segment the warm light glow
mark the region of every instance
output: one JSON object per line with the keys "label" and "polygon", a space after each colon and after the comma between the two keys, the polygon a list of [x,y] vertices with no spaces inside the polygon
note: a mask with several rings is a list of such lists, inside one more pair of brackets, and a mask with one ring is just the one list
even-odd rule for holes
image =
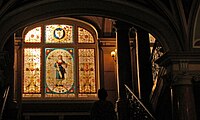
{"label": "warm light glow", "polygon": [[117,49],[113,50],[115,51],[111,51],[111,57],[112,57],[114,61],[116,61]]}
{"label": "warm light glow", "polygon": [[112,51],[111,53],[111,57],[113,57],[114,58],[116,54],[115,51]]}

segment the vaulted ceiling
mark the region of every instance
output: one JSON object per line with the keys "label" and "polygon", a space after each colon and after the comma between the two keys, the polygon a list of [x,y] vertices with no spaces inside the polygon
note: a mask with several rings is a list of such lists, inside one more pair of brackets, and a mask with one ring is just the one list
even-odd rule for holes
{"label": "vaulted ceiling", "polygon": [[[116,19],[131,23],[140,27],[150,32],[154,35],[158,35],[165,45],[166,40],[164,40],[167,36],[171,36],[171,39],[174,40],[174,44],[170,47],[175,48],[182,50],[189,50],[190,48],[188,45],[193,38],[193,34],[195,22],[197,18],[197,13],[199,6],[199,0],[93,0],[95,1],[87,0],[67,0],[69,1],[61,0],[0,0],[0,24],[3,30],[8,29],[7,32],[14,32],[14,29],[19,28],[28,23],[37,22],[36,18],[43,20],[40,18],[46,16],[46,20],[51,17],[49,16],[56,17],[55,13],[59,14],[56,16],[64,15],[81,19],[89,22],[93,24],[99,31],[103,36],[109,36],[112,31],[112,20]],[[9,25],[5,25],[6,21],[9,24],[14,21],[19,19],[19,23],[13,24],[11,28],[5,28]],[[6,37],[8,33],[1,32],[2,30],[0,30],[2,39],[7,39]],[[47,4],[51,7],[53,7],[48,10],[43,10]],[[66,8],[62,9],[58,7],[64,7],[60,3],[66,3]],[[161,31],[173,31],[170,33],[161,34]],[[64,13],[62,10],[71,10],[72,14],[68,13],[70,12]],[[74,7],[79,7],[80,14],[79,15]],[[37,6],[41,6],[41,10],[37,10]],[[25,18],[18,18],[22,16],[19,14],[23,14]],[[59,6],[51,6],[56,3]],[[21,11],[31,11],[26,13]],[[15,20],[11,20],[12,18],[13,15]],[[20,25],[19,24],[24,22],[24,24]],[[171,44],[168,41],[166,44]],[[54,15],[50,13],[55,12]],[[70,6],[77,4],[73,7]],[[40,11],[42,13],[37,13]],[[175,41],[177,39],[177,44]]]}

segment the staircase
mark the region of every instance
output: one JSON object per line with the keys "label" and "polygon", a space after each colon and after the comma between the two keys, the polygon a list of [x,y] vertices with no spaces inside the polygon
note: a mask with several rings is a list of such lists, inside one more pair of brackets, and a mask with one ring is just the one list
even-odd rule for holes
{"label": "staircase", "polygon": [[22,120],[89,120],[90,118],[90,108],[92,104],[95,101],[41,101],[35,102],[37,101],[31,102],[32,101],[27,101],[22,103]]}
{"label": "staircase", "polygon": [[9,85],[4,91],[4,92],[3,96],[0,96],[1,97],[0,104],[1,102],[0,120],[17,120],[18,118],[18,112],[17,103],[14,101],[8,99],[9,95],[10,87]]}
{"label": "staircase", "polygon": [[[90,101],[78,100],[74,101],[74,100],[70,101],[62,100],[64,101],[48,100],[41,100],[35,101],[27,100],[22,102],[22,110],[20,114],[21,118],[19,118],[18,109],[16,108],[17,104],[18,103],[12,102],[13,103],[8,103],[7,99],[9,91],[9,86],[5,91],[3,99],[2,107],[0,120],[90,120],[90,109],[94,101]],[[127,85],[125,85],[127,98],[129,102],[130,120],[156,120],[155,118],[150,112],[143,104],[134,94],[131,90]]]}
{"label": "staircase", "polygon": [[144,105],[131,90],[126,84],[125,86],[126,90],[127,98],[129,102],[130,119],[131,120],[156,120],[155,118],[150,112]]}

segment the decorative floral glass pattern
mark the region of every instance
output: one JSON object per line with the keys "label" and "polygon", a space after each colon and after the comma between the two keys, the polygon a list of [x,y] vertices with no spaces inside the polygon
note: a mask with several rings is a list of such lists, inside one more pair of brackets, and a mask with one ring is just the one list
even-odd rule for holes
{"label": "decorative floral glass pattern", "polygon": [[79,94],[87,94],[96,93],[95,71],[95,56],[94,56],[95,54],[94,49],[78,49],[79,61]]}
{"label": "decorative floral glass pattern", "polygon": [[41,72],[41,49],[39,48],[25,48],[24,51],[24,68],[23,85],[24,83],[23,88],[24,86],[23,91],[24,96],[27,96],[24,94],[28,94],[27,95],[31,93],[32,94],[40,94],[41,92],[40,86],[41,80],[40,76]]}
{"label": "decorative floral glass pattern", "polygon": [[95,39],[91,32],[83,27],[80,27],[74,23],[73,25],[63,23],[57,24],[45,24],[41,26],[36,27],[32,27],[24,36],[23,49],[23,77],[22,94],[23,98],[31,98],[36,97],[44,99],[57,98],[55,99],[64,98],[70,98],[74,99],[85,98],[92,98],[97,97],[96,63],[95,59],[96,57],[95,50],[96,48]]}
{"label": "decorative floral glass pattern", "polygon": [[73,43],[73,27],[70,25],[62,25],[56,24],[58,25],[46,25],[45,32],[45,39],[46,43]]}
{"label": "decorative floral glass pattern", "polygon": [[25,35],[25,39],[24,42],[27,43],[40,43],[41,41],[41,27],[37,27],[31,30]]}
{"label": "decorative floral glass pattern", "polygon": [[52,94],[47,96],[57,97],[58,95],[52,95],[55,94],[63,94],[58,97],[67,96],[66,94],[74,94],[75,90],[74,79],[74,49],[72,48],[47,48],[45,49],[46,67],[46,74],[45,93],[48,94]]}
{"label": "decorative floral glass pattern", "polygon": [[78,27],[78,43],[94,43],[94,39],[91,33],[85,29],[84,28]]}

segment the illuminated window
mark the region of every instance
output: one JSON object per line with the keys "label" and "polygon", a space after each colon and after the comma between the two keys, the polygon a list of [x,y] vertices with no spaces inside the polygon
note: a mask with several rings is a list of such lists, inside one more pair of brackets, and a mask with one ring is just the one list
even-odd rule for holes
{"label": "illuminated window", "polygon": [[46,64],[45,62],[46,67],[45,72],[46,70],[45,96],[49,97],[53,96],[57,96],[59,95],[60,97],[74,96],[75,88],[74,66],[74,49],[72,48],[46,48],[45,51]]}
{"label": "illuminated window", "polygon": [[41,83],[40,73],[41,75],[41,70],[40,66],[41,68],[40,62],[41,64],[41,52],[40,48],[25,48],[24,51],[24,69],[23,76],[24,74],[23,79],[24,77],[23,82],[23,89],[24,97],[27,96],[41,96],[40,81]]}
{"label": "illuminated window", "polygon": [[30,42],[35,43],[40,43],[41,41],[41,27],[37,27],[33,29],[28,32],[25,36],[24,42],[28,43],[32,43]]}
{"label": "illuminated window", "polygon": [[79,62],[79,92],[80,94],[78,95],[83,96],[89,94],[96,93],[96,89],[95,85],[96,87],[95,78],[95,58],[94,53],[95,53],[94,49],[80,49],[78,50]]}
{"label": "illuminated window", "polygon": [[54,20],[54,22],[46,24],[43,22],[38,25],[28,27],[24,33],[23,52],[23,91],[22,89],[23,98],[36,98],[40,99],[53,98],[68,98],[72,99],[85,98],[91,98],[96,97],[98,83],[97,74],[97,67],[96,58],[97,54],[95,38],[95,32],[87,29],[90,26],[84,25],[80,26],[78,22],[74,22],[73,24],[68,24],[64,22],[57,24]]}
{"label": "illuminated window", "polygon": [[94,39],[91,33],[85,29],[80,27],[78,29],[78,42],[81,43],[94,43]]}
{"label": "illuminated window", "polygon": [[46,25],[45,30],[45,37],[46,43],[71,43],[73,42],[73,38],[72,33],[73,33],[72,28],[74,28],[70,25]]}

